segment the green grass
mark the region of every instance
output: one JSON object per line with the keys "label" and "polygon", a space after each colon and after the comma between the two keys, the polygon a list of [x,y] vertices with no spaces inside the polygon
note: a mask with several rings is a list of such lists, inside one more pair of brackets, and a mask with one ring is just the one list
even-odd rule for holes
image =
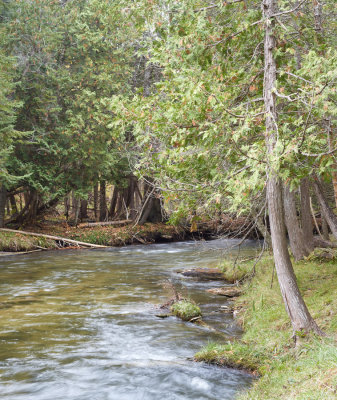
{"label": "green grass", "polygon": [[37,237],[18,234],[16,233],[0,232],[0,251],[9,252],[13,252],[28,251],[35,250],[40,248],[51,249],[58,248],[54,240],[47,239],[42,237]]}
{"label": "green grass", "polygon": [[224,278],[227,282],[233,283],[240,282],[245,279],[245,278],[251,274],[252,266],[248,263],[237,263],[234,267],[233,262],[229,261],[224,261],[218,265],[218,268],[223,272]]}
{"label": "green grass", "polygon": [[201,316],[201,311],[199,307],[194,303],[192,301],[184,300],[180,300],[172,305],[171,310],[172,313],[176,316],[180,318],[185,321],[189,321],[194,318]]}
{"label": "green grass", "polygon": [[[251,280],[247,280],[244,285],[244,293],[236,302],[236,307],[239,311],[238,319],[245,332],[241,340],[228,344],[210,344],[196,355],[196,359],[256,371],[261,377],[257,380],[249,391],[239,394],[238,399],[243,400],[263,399],[270,400],[274,399],[301,400],[330,400],[337,398],[337,344],[336,340],[337,322],[337,298],[336,294],[337,280],[337,260],[322,260],[317,257],[305,261],[299,262],[294,265],[300,288],[312,316],[328,336],[321,338],[313,335],[304,337],[296,348],[291,338],[292,334],[290,322],[284,308],[278,286],[277,277],[273,275],[273,263],[271,257],[265,257],[256,268],[256,276]],[[248,263],[240,267],[247,272],[251,272],[253,264]]]}
{"label": "green grass", "polygon": [[77,233],[71,235],[72,239],[81,241],[94,244],[103,245],[110,245],[111,239],[111,235],[106,231],[98,230],[92,229],[94,230],[89,230],[86,232],[75,232]]}

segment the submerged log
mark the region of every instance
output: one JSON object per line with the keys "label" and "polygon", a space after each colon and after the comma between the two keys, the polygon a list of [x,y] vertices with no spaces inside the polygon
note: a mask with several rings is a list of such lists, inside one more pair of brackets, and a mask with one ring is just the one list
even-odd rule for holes
{"label": "submerged log", "polygon": [[242,292],[239,288],[229,287],[221,287],[219,288],[212,288],[207,290],[207,292],[218,295],[229,297],[233,297],[240,296]]}
{"label": "submerged log", "polygon": [[185,270],[181,272],[182,275],[190,277],[195,277],[204,280],[224,280],[224,278],[223,274],[220,269],[214,268],[194,268],[196,269],[191,269]]}
{"label": "submerged log", "polygon": [[108,246],[106,246],[93,244],[69,239],[61,237],[44,234],[29,232],[4,228],[1,228],[0,231],[8,232],[13,233],[32,236],[40,237],[44,237],[44,238],[62,242],[67,243],[74,244],[79,247],[82,246],[82,247],[99,248],[104,248]]}

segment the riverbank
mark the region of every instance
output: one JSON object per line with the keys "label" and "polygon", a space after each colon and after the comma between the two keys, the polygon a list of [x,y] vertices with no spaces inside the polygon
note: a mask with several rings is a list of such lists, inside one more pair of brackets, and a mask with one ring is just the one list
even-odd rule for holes
{"label": "riverbank", "polygon": [[[243,284],[243,294],[235,302],[235,317],[245,332],[241,339],[230,343],[211,343],[195,355],[196,360],[248,370],[259,376],[249,391],[241,393],[237,398],[241,400],[283,399],[292,400],[328,400],[336,399],[337,391],[337,300],[335,291],[337,286],[337,258],[329,260],[314,256],[308,260],[299,262],[294,265],[299,285],[305,301],[312,315],[327,336],[323,338],[315,337],[303,337],[299,346],[295,346],[291,338],[292,333],[289,319],[284,308],[273,266],[272,258],[268,255],[256,267],[256,273],[254,277]],[[235,274],[242,277],[245,273],[252,274],[253,262],[248,262],[234,269],[230,265],[225,265],[225,273],[229,279]]]}
{"label": "riverbank", "polygon": [[[131,223],[125,226],[103,225],[89,226],[82,224],[77,227],[71,226],[63,221],[55,221],[47,220],[32,226],[25,226],[22,230],[39,234],[52,235],[64,238],[98,245],[111,246],[122,246],[139,243],[144,244],[172,242],[193,239],[197,240],[214,238],[218,235],[237,236],[241,236],[246,233],[250,223],[246,219],[240,218],[232,219],[228,217],[219,221],[213,221],[201,222],[193,229],[189,226],[174,226],[163,223],[147,223],[143,225],[135,225]],[[19,252],[63,248],[64,244],[40,237],[26,236],[19,233],[0,232],[0,252]]]}
{"label": "riverbank", "polygon": [[[47,225],[28,227],[24,230],[38,234],[53,235],[67,239],[89,243],[97,245],[112,246],[120,246],[138,243],[147,244],[158,242],[165,242],[176,241],[185,239],[187,234],[183,229],[163,224],[146,224],[142,226],[126,226],[122,227],[106,226],[99,226],[84,228],[78,228],[57,224],[59,225]],[[0,251],[5,252],[16,252],[31,251],[39,249],[44,250],[64,248],[65,244],[46,238],[35,236],[27,236],[18,232],[17,233],[7,232],[0,232]],[[66,244],[67,249],[72,246]]]}

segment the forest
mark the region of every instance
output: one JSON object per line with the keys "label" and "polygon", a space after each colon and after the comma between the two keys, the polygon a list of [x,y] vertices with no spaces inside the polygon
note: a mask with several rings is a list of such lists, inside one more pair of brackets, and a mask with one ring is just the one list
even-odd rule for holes
{"label": "forest", "polygon": [[[293,268],[322,254],[329,258],[318,262],[312,273],[317,273],[319,262],[331,262],[331,276],[336,280],[337,216],[337,88],[337,14],[335,0],[234,0],[230,1],[176,0],[3,0],[0,4],[0,228],[5,229],[38,231],[44,220],[53,218],[75,230],[81,225],[141,227],[145,224],[165,224],[185,231],[190,236],[202,226],[226,226],[224,233],[241,238],[259,238],[263,244],[249,277],[254,276],[260,260],[265,263],[267,253],[278,281],[283,304],[290,322],[289,335],[297,348],[306,337],[331,338],[336,325],[327,331],[310,312]],[[162,237],[171,238],[172,231],[162,233]],[[226,220],[236,226],[229,232]]]}

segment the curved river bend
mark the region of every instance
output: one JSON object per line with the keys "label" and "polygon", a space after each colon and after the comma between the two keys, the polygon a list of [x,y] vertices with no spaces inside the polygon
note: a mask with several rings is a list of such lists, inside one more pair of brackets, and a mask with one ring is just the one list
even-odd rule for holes
{"label": "curved river bend", "polygon": [[[225,248],[234,244],[236,240],[218,240],[210,242],[187,242],[98,250],[56,251],[0,258],[0,400],[122,400],[233,399],[236,392],[249,385],[252,379],[243,372],[188,361],[208,341],[219,339],[219,334],[193,324],[183,322],[173,317],[162,319],[156,316],[160,311],[157,306],[166,302],[171,295],[166,281],[171,280],[183,294],[200,303],[205,322],[230,336],[241,334],[230,316],[220,312],[220,306],[227,303],[223,297],[212,296],[204,290],[210,287],[222,286],[220,282],[205,283],[182,277],[177,271],[187,268],[212,265],[219,261]],[[255,243],[250,243],[244,251],[251,252]]]}

